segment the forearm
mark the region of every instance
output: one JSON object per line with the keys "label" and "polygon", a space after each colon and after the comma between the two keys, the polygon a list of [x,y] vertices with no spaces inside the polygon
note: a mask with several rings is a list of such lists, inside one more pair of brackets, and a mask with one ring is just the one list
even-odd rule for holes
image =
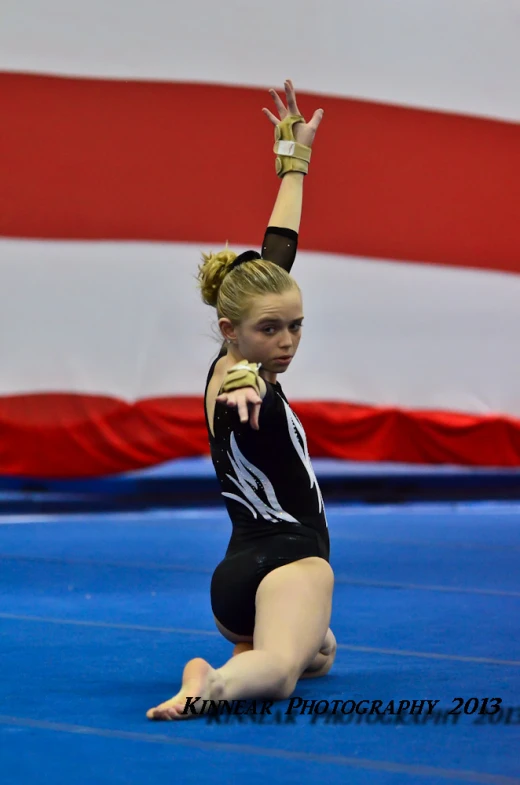
{"label": "forearm", "polygon": [[293,172],[289,172],[282,178],[277,197],[268,225],[286,228],[299,232],[302,211],[303,195],[303,182],[305,175],[301,173]]}

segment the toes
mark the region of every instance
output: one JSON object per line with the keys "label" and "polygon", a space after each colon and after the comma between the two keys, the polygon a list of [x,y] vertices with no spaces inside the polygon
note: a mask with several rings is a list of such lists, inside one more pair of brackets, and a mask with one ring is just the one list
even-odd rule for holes
{"label": "toes", "polygon": [[149,720],[170,720],[175,719],[182,714],[183,706],[178,704],[170,705],[161,704],[157,707],[151,709],[147,711],[146,715]]}
{"label": "toes", "polygon": [[156,714],[155,719],[165,721],[171,721],[176,717],[175,713],[170,710],[162,710]]}
{"label": "toes", "polygon": [[151,720],[158,721],[165,720],[167,721],[172,719],[169,710],[162,709],[152,709],[147,712],[147,718]]}

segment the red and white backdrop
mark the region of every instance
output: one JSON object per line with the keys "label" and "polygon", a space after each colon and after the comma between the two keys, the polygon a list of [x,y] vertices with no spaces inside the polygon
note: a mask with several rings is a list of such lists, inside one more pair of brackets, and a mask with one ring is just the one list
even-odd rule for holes
{"label": "red and white backdrop", "polygon": [[520,466],[520,212],[519,7],[511,0],[403,0],[387,3],[374,0],[227,2],[193,0],[189,4],[92,0],[81,5],[63,0],[6,0],[0,28],[1,155],[0,208],[0,474],[84,477],[119,472],[209,452],[201,400],[207,369],[219,346],[214,337],[215,312],[201,303],[194,281],[202,250],[259,248],[280,182],[274,174],[272,127],[260,111],[270,103],[266,89],[293,78],[304,115],[325,108],[308,179],[295,275],[303,291],[306,326],[297,360],[281,381],[307,431],[311,455],[351,459],[509,466]]}

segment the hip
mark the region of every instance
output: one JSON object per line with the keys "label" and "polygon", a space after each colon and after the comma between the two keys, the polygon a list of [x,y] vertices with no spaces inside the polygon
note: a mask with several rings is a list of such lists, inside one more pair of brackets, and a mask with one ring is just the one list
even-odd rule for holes
{"label": "hip", "polygon": [[255,561],[284,561],[316,556],[329,561],[330,553],[330,543],[327,527],[318,529],[307,526],[281,525],[272,525],[264,527],[255,527],[235,525],[226,551],[226,558],[243,553],[250,552],[255,554]]}

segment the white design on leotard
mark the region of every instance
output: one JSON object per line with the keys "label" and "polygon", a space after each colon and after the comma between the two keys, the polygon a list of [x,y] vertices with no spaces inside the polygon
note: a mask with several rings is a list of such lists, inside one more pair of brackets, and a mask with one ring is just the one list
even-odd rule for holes
{"label": "white design on leotard", "polygon": [[[301,423],[295,414],[282,396],[278,394],[283,403],[287,419],[289,434],[294,447],[308,474],[311,488],[316,487],[319,505],[319,511],[321,514],[323,507],[323,501],[320,487],[317,481],[309,454],[305,432]],[[300,436],[302,444],[298,438],[297,432]],[[325,520],[327,527],[328,525],[326,519]]]}
{"label": "white design on leotard", "polygon": [[223,496],[233,499],[241,503],[247,507],[251,512],[255,518],[257,518],[257,514],[253,507],[250,505],[243,499],[238,495],[227,492],[222,492]]}
{"label": "white design on leotard", "polygon": [[[297,519],[282,509],[277,499],[273,486],[266,475],[243,456],[237,444],[234,433],[231,433],[230,445],[232,456],[228,451],[228,456],[236,474],[236,479],[229,474],[226,475],[242,492],[262,518],[272,521],[281,520],[298,523]],[[257,492],[260,485],[263,489],[269,505],[262,500]],[[223,493],[223,495],[233,497],[233,495]]]}

